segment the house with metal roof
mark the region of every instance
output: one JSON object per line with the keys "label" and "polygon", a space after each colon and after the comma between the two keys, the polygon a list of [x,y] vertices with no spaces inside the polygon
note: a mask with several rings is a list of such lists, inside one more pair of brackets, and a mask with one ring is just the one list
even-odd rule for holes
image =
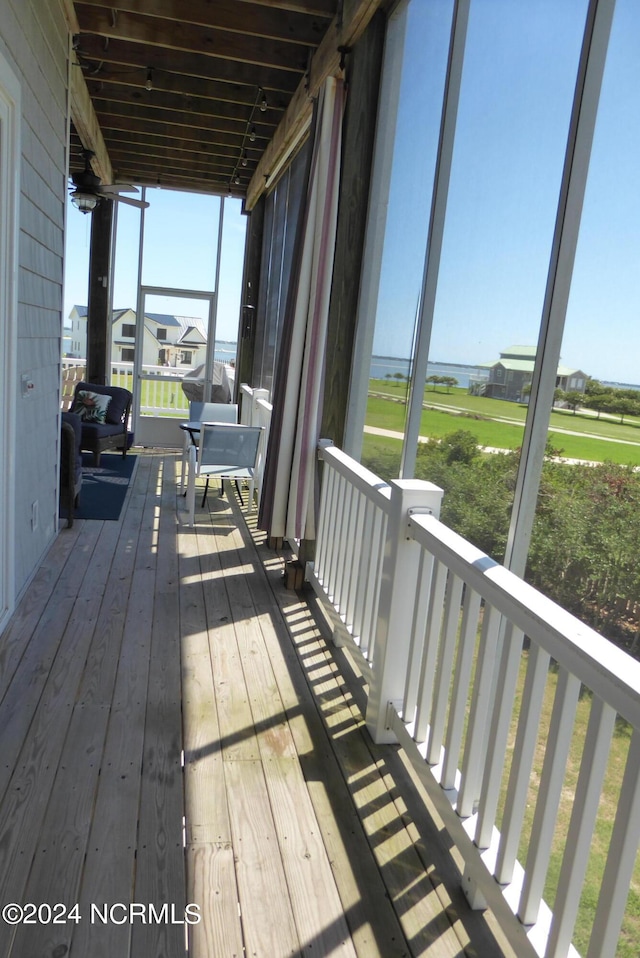
{"label": "house with metal roof", "polygon": [[[499,360],[481,365],[489,370],[489,380],[480,384],[484,396],[518,402],[526,401],[528,391],[526,387],[531,384],[534,370],[536,347],[514,345],[501,352]],[[555,387],[566,391],[584,392],[588,375],[581,370],[558,364]]]}

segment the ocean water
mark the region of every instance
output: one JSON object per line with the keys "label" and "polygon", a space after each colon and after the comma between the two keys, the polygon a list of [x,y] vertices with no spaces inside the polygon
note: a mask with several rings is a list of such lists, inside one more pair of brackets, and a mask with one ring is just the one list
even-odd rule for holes
{"label": "ocean water", "polygon": [[[476,366],[451,363],[435,363],[428,363],[427,370],[427,378],[432,375],[449,376],[458,380],[458,385],[463,388],[468,388],[471,378],[487,378],[487,370]],[[371,378],[382,379],[389,377],[394,378],[398,373],[407,378],[410,371],[410,361],[398,358],[373,356],[371,366]]]}
{"label": "ocean water", "polygon": [[237,342],[223,341],[215,340],[214,359],[228,364],[231,363],[235,364],[237,353]]}

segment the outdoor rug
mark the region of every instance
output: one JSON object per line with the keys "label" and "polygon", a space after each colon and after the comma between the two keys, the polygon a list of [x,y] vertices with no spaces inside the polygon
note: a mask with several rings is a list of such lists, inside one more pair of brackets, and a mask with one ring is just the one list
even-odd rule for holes
{"label": "outdoor rug", "polygon": [[[94,466],[92,453],[83,453],[83,480],[78,505],[74,511],[74,519],[118,520],[126,495],[129,483],[136,464],[137,456],[128,454],[125,458],[119,453],[112,454],[102,453],[99,467]],[[61,508],[60,515],[66,518],[66,510]]]}

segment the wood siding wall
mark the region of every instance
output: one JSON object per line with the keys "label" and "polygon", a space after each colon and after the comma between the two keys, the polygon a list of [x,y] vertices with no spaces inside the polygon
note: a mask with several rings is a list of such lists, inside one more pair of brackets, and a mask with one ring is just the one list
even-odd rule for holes
{"label": "wood siding wall", "polygon": [[[17,594],[23,590],[57,530],[57,470],[65,199],[66,194],[67,140],[68,33],[59,0],[0,0],[0,48],[19,80],[22,100],[19,223],[19,254],[16,391],[16,446],[11,463],[4,462],[2,468],[14,468],[16,477],[15,516],[15,582]],[[21,394],[21,376],[26,373],[35,386],[24,399]],[[38,526],[32,530],[32,503],[38,502]]]}

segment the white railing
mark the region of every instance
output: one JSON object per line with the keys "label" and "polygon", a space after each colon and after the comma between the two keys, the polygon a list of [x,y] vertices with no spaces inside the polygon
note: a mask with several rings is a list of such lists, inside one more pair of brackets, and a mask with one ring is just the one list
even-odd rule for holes
{"label": "white railing", "polygon": [[[189,411],[189,401],[182,389],[182,382],[185,377],[186,368],[144,365],[143,371],[144,378],[141,383],[141,403],[140,410],[142,415],[172,415],[184,417]],[[75,382],[84,378],[86,367],[86,360],[64,358],[62,362],[62,409],[68,408],[71,402]],[[133,376],[133,362],[112,362],[110,384],[132,390]],[[234,375],[233,367],[226,367],[226,376],[232,390]]]}
{"label": "white railing", "polygon": [[[306,571],[316,590],[332,608],[339,639],[350,642],[365,667],[369,686],[366,723],[376,742],[399,741],[415,765],[465,863],[463,886],[472,907],[491,907],[519,956],[555,958],[578,954],[571,943],[578,919],[581,946],[589,958],[615,956],[640,838],[640,664],[439,522],[440,490],[428,483],[393,481],[388,486],[331,445],[319,451],[324,462],[316,558]],[[589,918],[581,901],[586,878],[596,903]]]}
{"label": "white railing", "polygon": [[258,388],[254,389],[245,383],[240,384],[240,422],[244,425],[259,426],[263,427],[260,444],[256,474],[256,482],[257,500],[259,505],[261,498],[264,473],[271,422],[272,406],[269,400],[269,390]]}

